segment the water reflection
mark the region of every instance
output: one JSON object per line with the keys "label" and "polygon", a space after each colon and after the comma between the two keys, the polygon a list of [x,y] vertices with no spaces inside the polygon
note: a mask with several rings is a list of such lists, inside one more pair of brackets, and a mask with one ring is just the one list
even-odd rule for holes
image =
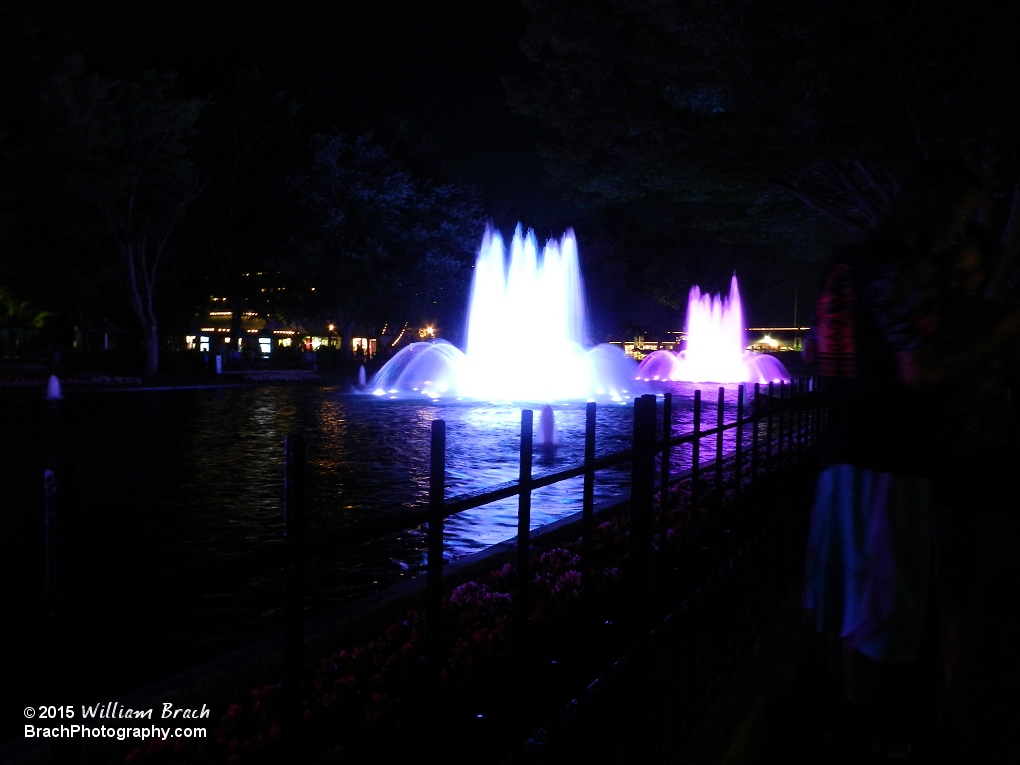
{"label": "water reflection", "polygon": [[[15,622],[37,619],[42,601],[42,472],[56,457],[69,467],[63,476],[75,478],[81,555],[75,577],[81,588],[95,594],[90,641],[97,683],[151,679],[278,629],[282,579],[279,571],[254,571],[235,564],[267,546],[282,543],[282,448],[285,435],[302,429],[307,437],[309,533],[330,539],[363,520],[400,513],[427,500],[430,428],[434,418],[447,421],[447,497],[472,492],[519,477],[520,407],[440,400],[396,401],[341,394],[332,388],[270,387],[262,388],[67,395],[54,407],[33,399],[0,398],[0,555],[0,604]],[[425,543],[421,530],[411,529],[382,543],[309,562],[308,583],[318,611],[420,571]],[[451,556],[462,555],[516,534],[516,498],[449,519],[446,543]],[[559,448],[535,454],[535,473],[557,471],[583,462],[584,403],[555,406]],[[581,478],[537,491],[532,500],[532,522],[535,527],[580,508]],[[633,407],[608,405],[598,408],[597,455],[630,448]],[[690,428],[692,385],[675,383],[674,433]],[[626,490],[629,466],[597,475],[597,500]],[[128,658],[114,650],[127,636],[150,648]],[[703,428],[715,425],[715,393],[706,391]],[[732,420],[736,387],[728,386],[725,409]],[[716,445],[713,436],[702,441],[702,457],[710,459]]]}

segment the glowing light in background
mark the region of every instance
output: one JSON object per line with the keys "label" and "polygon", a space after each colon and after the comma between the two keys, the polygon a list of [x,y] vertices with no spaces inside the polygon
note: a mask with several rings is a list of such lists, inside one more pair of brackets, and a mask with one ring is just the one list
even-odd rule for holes
{"label": "glowing light in background", "polygon": [[730,383],[740,382],[759,383],[789,379],[789,373],[779,361],[768,355],[751,353],[745,349],[742,309],[736,275],[732,277],[728,299],[718,295],[702,294],[698,286],[693,287],[688,298],[686,348],[676,355],[664,349],[650,353],[639,365],[637,377],[642,380]]}
{"label": "glowing light in background", "polygon": [[576,240],[571,230],[558,242],[548,241],[540,257],[533,230],[525,236],[518,225],[510,247],[509,260],[500,234],[487,228],[477,258],[471,292],[466,353],[443,341],[414,343],[398,352],[374,377],[370,386],[377,395],[394,391],[423,393],[432,397],[445,394],[495,401],[525,401],[546,402],[606,397],[618,401],[634,389],[635,365],[619,348],[603,344],[590,349],[584,347],[585,307]]}

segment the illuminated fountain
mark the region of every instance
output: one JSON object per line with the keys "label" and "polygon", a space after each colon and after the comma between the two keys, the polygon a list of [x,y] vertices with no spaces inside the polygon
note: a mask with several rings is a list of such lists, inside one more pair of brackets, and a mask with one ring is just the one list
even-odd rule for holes
{"label": "illuminated fountain", "polygon": [[789,373],[779,361],[768,355],[753,353],[745,349],[742,309],[736,275],[733,275],[728,298],[717,295],[702,294],[699,287],[693,287],[689,296],[687,316],[686,348],[677,354],[664,350],[655,351],[644,358],[638,368],[637,377],[642,380],[730,383],[766,383],[770,381],[789,380]]}
{"label": "illuminated fountain", "polygon": [[547,404],[542,408],[541,412],[535,441],[538,446],[547,449],[554,449],[558,444],[558,438],[556,432],[555,414],[553,408]]}
{"label": "illuminated fountain", "polygon": [[48,381],[46,398],[49,400],[58,400],[62,398],[61,385],[59,379],[56,375],[51,375]]}
{"label": "illuminated fountain", "polygon": [[636,365],[619,348],[603,344],[587,350],[584,344],[584,298],[575,237],[569,230],[559,242],[548,241],[540,258],[533,230],[525,236],[518,225],[510,247],[508,263],[501,235],[487,228],[477,258],[471,292],[466,353],[447,342],[414,343],[397,353],[373,378],[369,388],[377,395],[397,396],[415,394],[463,397],[496,401],[550,402],[604,397],[621,402],[633,391]]}

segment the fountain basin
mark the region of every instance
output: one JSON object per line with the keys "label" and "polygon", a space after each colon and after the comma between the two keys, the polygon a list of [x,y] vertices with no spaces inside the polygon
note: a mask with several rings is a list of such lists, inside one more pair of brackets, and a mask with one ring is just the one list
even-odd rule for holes
{"label": "fountain basin", "polygon": [[605,398],[619,402],[640,394],[635,383],[637,365],[620,348],[606,344],[588,348],[584,342],[585,313],[584,296],[574,232],[568,231],[559,242],[547,241],[540,258],[533,230],[525,236],[518,225],[507,256],[500,233],[487,229],[477,256],[469,310],[467,351],[463,351],[446,342],[415,343],[398,352],[373,378],[368,388],[378,396],[402,397],[411,395],[448,396],[492,401],[541,403]]}
{"label": "fountain basin", "polygon": [[789,381],[790,376],[783,364],[773,357],[745,350],[742,308],[736,274],[731,279],[729,296],[702,294],[698,285],[692,288],[688,299],[686,348],[675,354],[667,350],[658,350],[645,357],[638,367],[636,376],[639,381],[679,381],[701,383],[761,383]]}

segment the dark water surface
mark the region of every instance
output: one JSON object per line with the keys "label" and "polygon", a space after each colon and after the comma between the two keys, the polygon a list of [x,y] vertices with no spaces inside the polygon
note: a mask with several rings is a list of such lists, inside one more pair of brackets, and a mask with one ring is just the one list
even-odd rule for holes
{"label": "dark water surface", "polygon": [[[47,465],[57,466],[61,487],[73,491],[77,554],[72,578],[83,613],[86,686],[91,697],[101,701],[282,628],[282,570],[250,570],[237,564],[264,547],[282,544],[283,442],[287,434],[302,430],[307,438],[309,534],[335,535],[365,519],[406,512],[427,499],[430,427],[434,418],[447,421],[447,497],[517,479],[521,406],[429,400],[397,401],[342,393],[332,387],[265,387],[68,394],[58,402],[18,396],[0,397],[0,606],[11,619],[16,644],[29,669],[49,661],[38,640],[45,599],[42,477]],[[308,562],[310,603],[315,614],[419,572],[423,563],[425,539],[420,529],[413,529],[379,544]],[[446,551],[453,558],[516,534],[516,498],[449,519]],[[584,403],[555,406],[559,448],[535,454],[535,474],[560,470],[583,462]],[[597,455],[630,448],[633,406],[607,403],[598,407]],[[531,521],[537,526],[580,509],[580,483],[578,479],[535,492]],[[627,487],[629,466],[597,475],[596,499],[612,496]],[[689,431],[691,386],[671,385],[675,393],[674,432]],[[705,429],[715,423],[715,394],[706,392]],[[715,439],[705,439],[701,454],[710,456]],[[727,409],[732,411],[735,388],[729,387]],[[62,702],[28,698],[23,704]]]}

